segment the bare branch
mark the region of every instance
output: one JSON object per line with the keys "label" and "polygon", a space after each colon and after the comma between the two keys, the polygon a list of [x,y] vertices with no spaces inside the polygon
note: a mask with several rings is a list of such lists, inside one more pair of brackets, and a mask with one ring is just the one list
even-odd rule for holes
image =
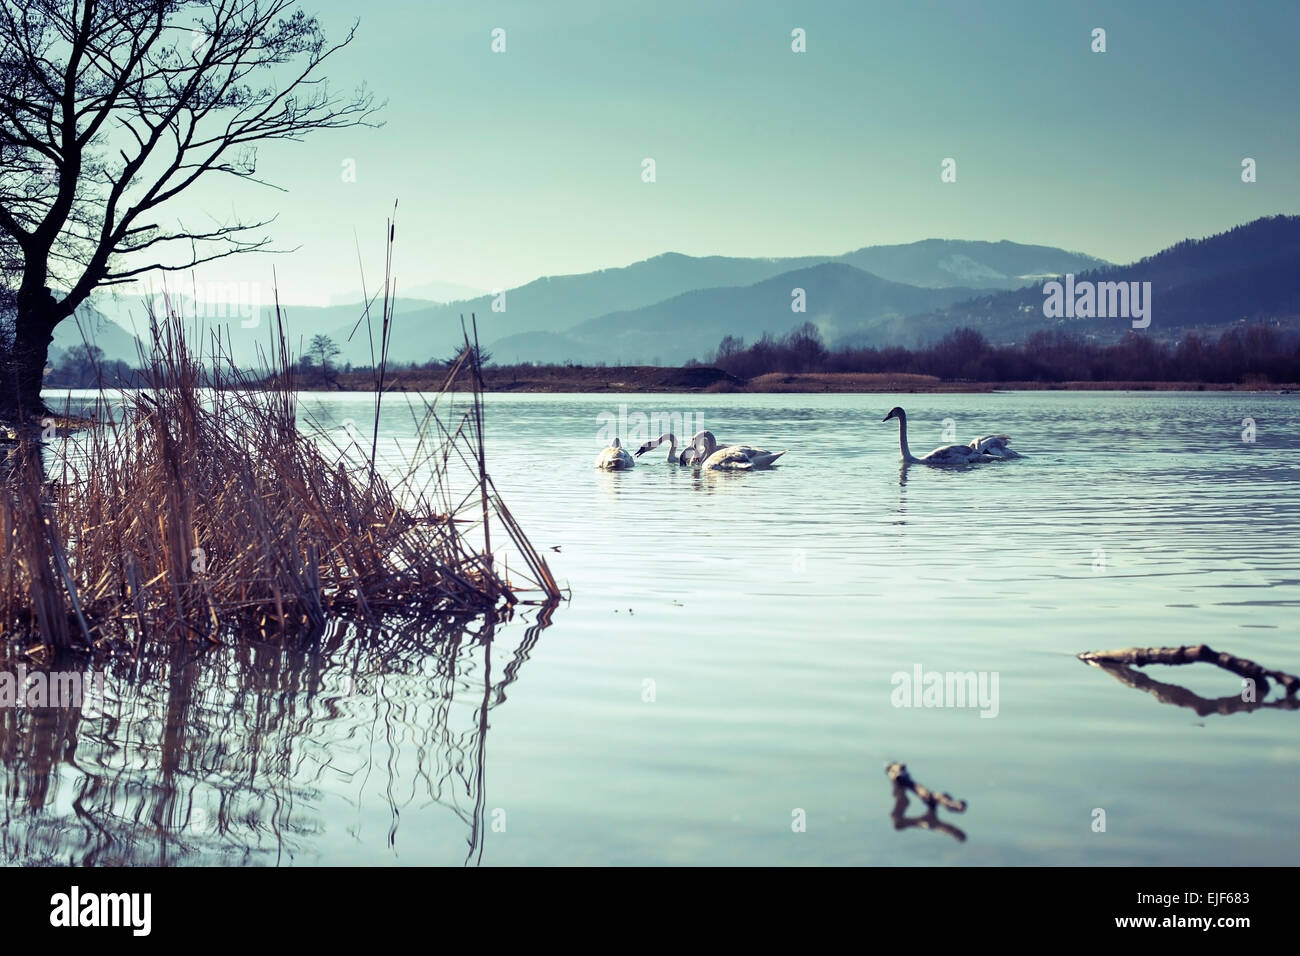
{"label": "bare branch", "polygon": [[[275,189],[282,188],[256,174],[255,146],[275,140],[297,141],[317,130],[377,125],[374,97],[363,88],[343,97],[331,92],[323,75],[324,64],[354,40],[356,23],[336,43],[327,42],[318,22],[290,0],[130,0],[72,3],[61,0],[0,0],[0,236],[23,251],[22,288],[36,291],[54,281],[70,289],[58,308],[66,316],[98,285],[124,282],[152,271],[177,271],[244,252],[269,251],[269,239],[257,233],[275,219],[238,220],[198,229],[164,225],[157,212],[208,174],[220,174]],[[182,262],[159,255],[179,245],[187,250]]]}

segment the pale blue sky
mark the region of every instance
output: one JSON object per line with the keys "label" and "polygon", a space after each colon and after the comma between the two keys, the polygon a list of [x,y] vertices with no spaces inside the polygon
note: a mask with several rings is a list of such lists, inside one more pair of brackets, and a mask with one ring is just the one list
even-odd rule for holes
{"label": "pale blue sky", "polygon": [[[208,268],[199,279],[269,283],[274,264],[284,300],[305,302],[359,290],[353,232],[360,234],[370,280],[381,269],[383,220],[399,198],[397,270],[402,289],[435,279],[483,288],[514,286],[539,276],[623,265],[667,251],[748,256],[821,254],[923,238],[1014,239],[1129,261],[1185,237],[1210,234],[1262,215],[1300,211],[1296,39],[1300,34],[1300,5],[1293,2],[1002,2],[657,0],[653,3],[565,0],[466,3],[305,0],[334,36],[359,17],[359,35],[329,73],[343,87],[363,80],[387,103],[383,129],[328,132],[263,151],[258,172],[289,188],[288,194],[216,180],[186,204],[215,212],[281,213],[274,233],[283,246],[302,245],[292,257],[248,256]],[[957,159],[957,183],[943,184],[938,174],[944,157]],[[1256,158],[1259,182],[1242,184],[1239,163]],[[1092,28],[1107,29],[1107,53],[1090,52]],[[807,53],[791,52],[791,29],[807,30]],[[490,52],[494,27],[506,29],[507,52]],[[644,157],[657,161],[657,183],[640,180]],[[343,160],[356,160],[357,182],[342,182]]]}

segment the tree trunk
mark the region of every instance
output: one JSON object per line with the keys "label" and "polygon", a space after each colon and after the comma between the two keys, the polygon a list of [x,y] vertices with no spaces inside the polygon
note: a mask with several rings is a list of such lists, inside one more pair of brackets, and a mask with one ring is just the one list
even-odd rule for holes
{"label": "tree trunk", "polygon": [[40,396],[48,353],[55,327],[62,318],[58,303],[47,288],[34,293],[23,290],[18,294],[13,352],[0,378],[0,415],[16,420],[26,420],[49,413]]}

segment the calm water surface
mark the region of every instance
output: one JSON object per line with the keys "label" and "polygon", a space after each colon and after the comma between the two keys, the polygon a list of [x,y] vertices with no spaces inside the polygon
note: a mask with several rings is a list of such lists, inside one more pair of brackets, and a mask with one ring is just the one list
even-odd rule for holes
{"label": "calm water surface", "polygon": [[[499,626],[450,621],[444,633],[372,633],[340,626],[309,646],[176,649],[135,674],[110,672],[103,713],[0,711],[6,797],[0,850],[6,863],[507,864],[1291,864],[1300,845],[1300,712],[1270,703],[1218,714],[1212,701],[1240,696],[1240,679],[1205,664],[1114,675],[1075,659],[1085,649],[1205,642],[1281,670],[1300,673],[1300,396],[1240,393],[1034,393],[936,396],[488,396],[488,462],[499,491],[573,597],[545,623],[531,613]],[[777,470],[745,475],[694,475],[651,452],[630,473],[598,474],[591,466],[610,418],[644,430],[636,414],[687,415],[723,439],[791,449]],[[897,426],[879,419],[895,403],[907,406],[914,452],[943,444],[943,419],[953,419],[958,439],[1005,430],[1027,458],[960,472],[898,467]],[[899,707],[894,675],[972,671],[997,684],[996,717],[976,706]],[[896,824],[886,762],[903,760],[919,782],[970,801],[965,814],[939,814],[965,836]],[[370,396],[304,395],[303,411],[327,427],[370,420]],[[393,461],[414,435],[410,410],[399,396],[383,415],[381,446]],[[1243,418],[1256,422],[1257,441],[1242,441]]]}

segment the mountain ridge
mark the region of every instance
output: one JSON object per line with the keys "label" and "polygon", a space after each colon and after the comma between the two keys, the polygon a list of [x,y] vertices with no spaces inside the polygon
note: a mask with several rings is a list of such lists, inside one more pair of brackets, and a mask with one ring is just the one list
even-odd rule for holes
{"label": "mountain ridge", "polygon": [[[1129,331],[1127,319],[1057,320],[1043,316],[1043,280],[1070,272],[1080,281],[1151,281],[1155,306],[1153,336],[1177,335],[1192,329],[1214,330],[1242,320],[1287,321],[1300,314],[1300,216],[1263,217],[1208,237],[1183,240],[1127,265],[1116,265],[1081,253],[1009,240],[922,239],[909,243],[869,246],[832,256],[766,257],[693,256],[671,250],[629,265],[538,279],[503,293],[441,304],[403,296],[396,305],[391,354],[413,362],[441,358],[453,352],[460,337],[460,315],[477,314],[481,341],[498,361],[569,362],[654,361],[673,363],[707,356],[725,334],[752,340],[766,332],[779,335],[808,320],[833,344],[916,346],[966,324],[981,330],[993,342],[1012,342],[1044,329],[1064,329],[1092,338],[1115,338]],[[284,312],[291,348],[299,351],[313,334],[328,334],[343,348],[339,362],[370,363],[370,338],[357,324],[363,307],[357,303],[321,307],[285,306]],[[257,326],[245,330],[238,319],[200,320],[229,326],[236,362],[252,365],[270,333],[270,309],[262,308]],[[110,357],[135,358],[119,353],[134,340],[110,334]],[[804,288],[805,311],[791,310],[795,288]]]}
{"label": "mountain ridge", "polygon": [[[1175,338],[1193,330],[1206,334],[1218,334],[1232,326],[1255,322],[1269,322],[1289,327],[1300,327],[1300,216],[1280,215],[1262,218],[1198,239],[1187,238],[1128,265],[1112,265],[1075,274],[1075,282],[1151,282],[1151,324],[1144,332],[1158,338]],[[860,339],[850,344],[920,344],[963,325],[981,330],[992,343],[1010,344],[1038,331],[1068,331],[1096,341],[1115,341],[1133,329],[1128,318],[1049,318],[1043,314],[1044,290],[1041,284],[981,296],[908,317],[909,342],[883,343]]]}

